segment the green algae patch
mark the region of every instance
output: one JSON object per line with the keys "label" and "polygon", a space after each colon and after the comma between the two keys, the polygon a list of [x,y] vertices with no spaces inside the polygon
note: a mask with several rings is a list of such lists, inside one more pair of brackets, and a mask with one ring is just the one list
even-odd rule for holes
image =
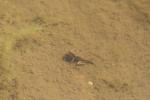
{"label": "green algae patch", "polygon": [[[16,44],[18,39],[19,40],[23,40],[27,38],[31,38],[36,36],[39,32],[42,29],[38,26],[34,25],[31,25],[27,26],[27,25],[23,27],[17,28],[13,26],[7,26],[3,27],[0,31],[1,32],[0,37],[1,35],[0,40],[0,98],[2,98],[4,100],[10,99],[5,97],[9,97],[13,95],[14,95],[14,91],[15,87],[12,85],[14,80],[16,76],[15,71],[16,68],[12,67],[10,61],[10,59],[16,59],[14,58],[13,57],[14,47]],[[16,67],[18,67],[17,65]]]}

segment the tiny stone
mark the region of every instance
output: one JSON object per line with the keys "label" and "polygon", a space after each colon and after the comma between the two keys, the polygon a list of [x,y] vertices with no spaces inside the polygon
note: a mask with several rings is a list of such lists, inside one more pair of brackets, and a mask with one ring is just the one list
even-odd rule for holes
{"label": "tiny stone", "polygon": [[88,84],[92,86],[93,86],[93,82],[91,81],[89,81]]}

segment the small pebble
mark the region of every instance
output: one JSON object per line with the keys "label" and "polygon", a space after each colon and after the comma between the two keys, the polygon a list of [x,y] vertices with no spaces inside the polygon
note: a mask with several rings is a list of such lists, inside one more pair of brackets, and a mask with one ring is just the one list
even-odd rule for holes
{"label": "small pebble", "polygon": [[92,86],[93,86],[93,82],[91,81],[89,81],[88,84]]}

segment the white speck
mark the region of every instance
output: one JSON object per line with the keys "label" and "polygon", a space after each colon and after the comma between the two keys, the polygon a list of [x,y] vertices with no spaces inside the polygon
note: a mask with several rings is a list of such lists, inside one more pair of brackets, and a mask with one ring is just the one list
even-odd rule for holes
{"label": "white speck", "polygon": [[88,84],[92,86],[93,86],[93,82],[91,81],[89,81]]}

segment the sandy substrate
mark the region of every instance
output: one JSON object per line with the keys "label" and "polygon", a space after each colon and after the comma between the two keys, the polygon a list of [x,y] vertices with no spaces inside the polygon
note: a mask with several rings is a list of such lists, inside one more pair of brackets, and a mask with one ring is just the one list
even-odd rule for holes
{"label": "sandy substrate", "polygon": [[[0,100],[149,100],[150,98],[150,0],[0,0]],[[71,51],[80,56],[95,63],[93,64],[87,64],[83,66],[76,66],[63,61],[62,56],[69,51]]]}

